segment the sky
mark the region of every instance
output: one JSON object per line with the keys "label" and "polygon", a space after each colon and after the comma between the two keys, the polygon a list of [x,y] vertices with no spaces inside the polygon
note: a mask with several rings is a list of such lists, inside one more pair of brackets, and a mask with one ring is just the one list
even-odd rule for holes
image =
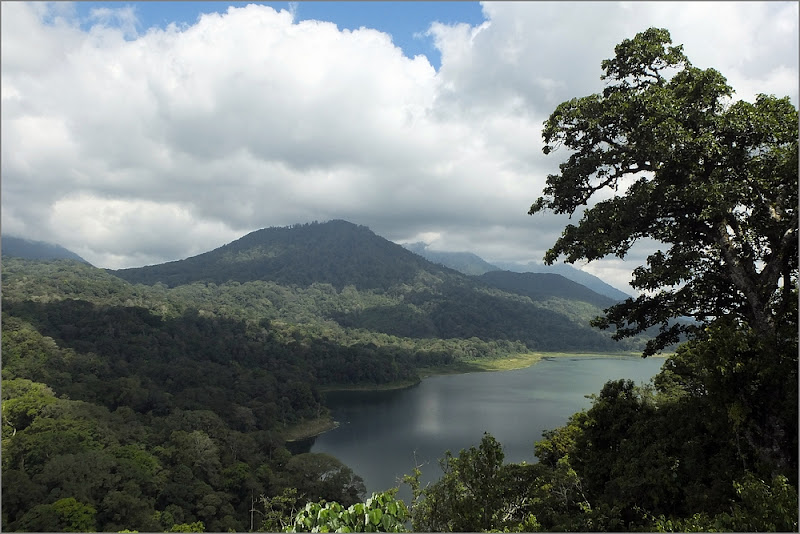
{"label": "sky", "polygon": [[[695,66],[720,70],[741,99],[752,101],[758,92],[786,96],[798,106],[798,2],[277,2],[258,4],[215,2],[119,2],[0,3],[2,233],[56,243],[103,268],[133,267],[185,258],[211,250],[260,228],[334,219],[347,219],[397,243],[424,241],[435,250],[474,252],[488,261],[539,261],[569,221],[566,216],[526,213],[567,153],[542,154],[541,125],[560,102],[602,91],[600,61],[613,57],[616,44],[651,26],[667,28]],[[658,244],[648,242],[634,248],[625,260],[607,259],[576,266],[631,294],[630,274]]]}

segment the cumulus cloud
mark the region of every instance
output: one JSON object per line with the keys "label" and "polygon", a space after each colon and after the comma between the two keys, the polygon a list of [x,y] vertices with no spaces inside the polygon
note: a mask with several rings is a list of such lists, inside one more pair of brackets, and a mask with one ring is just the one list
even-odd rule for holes
{"label": "cumulus cloud", "polygon": [[[212,249],[257,228],[340,217],[367,226],[391,240],[412,241],[424,236],[436,249],[473,251],[489,260],[539,260],[563,228],[566,218],[525,214],[541,191],[546,175],[557,170],[558,158],[541,154],[541,124],[560,101],[602,90],[600,61],[613,55],[614,45],[650,26],[667,27],[697,66],[716,68],[727,76],[741,98],[752,99],[756,92],[787,94],[797,103],[797,3],[641,3],[490,2],[483,5],[485,21],[479,25],[431,23],[427,35],[442,54],[438,72],[424,56],[408,58],[387,33],[375,29],[341,30],[330,21],[296,21],[295,13],[252,4],[202,16],[192,25],[142,28],[134,8],[94,10],[89,21],[78,21],[70,4],[2,3],[2,232],[60,243],[99,266],[117,268],[173,260]],[[633,264],[610,262],[587,267],[624,290]]]}

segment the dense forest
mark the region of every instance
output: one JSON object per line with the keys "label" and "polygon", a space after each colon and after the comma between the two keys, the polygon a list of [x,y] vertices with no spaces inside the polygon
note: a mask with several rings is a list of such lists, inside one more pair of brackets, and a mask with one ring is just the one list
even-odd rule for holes
{"label": "dense forest", "polygon": [[[663,245],[632,273],[638,297],[615,302],[564,282],[538,284],[536,274],[486,273],[479,280],[434,264],[355,225],[341,221],[258,231],[212,252],[170,264],[113,272],[75,261],[2,257],[2,527],[4,531],[443,531],[796,531],[798,527],[798,314],[797,111],[788,100],[760,94],[755,103],[729,101],[732,90],[718,71],[693,67],[666,30],[653,28],[617,45],[615,58],[603,62],[605,91],[559,104],[543,129],[546,155],[562,145],[572,151],[528,212],[582,213],[545,255],[546,262],[624,257],[638,238],[651,237]],[[592,399],[592,404],[535,443],[536,464],[505,463],[502,445],[486,433],[477,445],[440,458],[441,479],[421,488],[419,466],[408,466],[412,502],[397,501],[394,488],[367,498],[363,481],[348,467],[327,454],[292,454],[286,446],[299,429],[324,428],[328,420],[322,390],[349,385],[409,384],[419,379],[420,370],[538,350],[638,349],[647,357],[684,339],[649,386],[611,380]],[[626,191],[588,205],[591,197],[634,175]]]}
{"label": "dense forest", "polygon": [[[394,278],[377,269],[350,273],[346,286],[338,276],[336,255],[323,263],[334,269],[308,274],[315,282],[286,284],[281,268],[273,281],[264,268],[224,284],[202,279],[178,285],[130,283],[113,273],[73,260],[36,260],[3,256],[3,527],[17,531],[207,529],[212,531],[270,529],[287,519],[273,510],[278,502],[297,505],[322,499],[352,506],[365,497],[363,481],[347,467],[328,455],[289,453],[286,442],[304,428],[325,429],[329,419],[322,392],[325,388],[358,385],[411,384],[419,380],[419,370],[528,352],[536,347],[565,348],[562,333],[580,331],[569,340],[588,350],[614,347],[609,337],[586,327],[590,318],[602,311],[597,305],[558,294],[530,296],[504,291],[432,264],[350,223],[333,222],[260,233],[259,248],[269,248],[264,233],[337,231],[347,237],[360,234],[402,255],[417,273],[385,287],[379,284]],[[320,244],[312,239],[306,243],[317,255]],[[397,263],[385,258],[374,263]]]}

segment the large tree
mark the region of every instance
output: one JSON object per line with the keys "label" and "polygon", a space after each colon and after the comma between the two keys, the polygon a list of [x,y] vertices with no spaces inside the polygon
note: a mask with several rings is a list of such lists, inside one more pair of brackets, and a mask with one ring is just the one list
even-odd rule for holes
{"label": "large tree", "polygon": [[[616,46],[615,57],[602,63],[606,85],[603,92],[561,103],[544,124],[545,155],[562,146],[570,151],[558,174],[548,176],[544,193],[528,211],[532,215],[544,210],[581,217],[577,225],[569,224],[544,259],[550,264],[563,255],[568,263],[583,259],[591,261],[611,255],[624,258],[636,241],[649,237],[660,245],[633,274],[632,286],[645,292],[640,296],[611,307],[595,324],[602,327],[616,326],[618,340],[660,324],[659,335],[646,347],[645,357],[678,340],[682,331],[695,338],[702,338],[705,327],[722,316],[751,331],[770,347],[796,347],[798,248],[798,112],[788,99],[759,94],[754,103],[732,100],[733,91],[719,71],[694,67],[683,53],[682,46],[672,46],[668,30],[651,28]],[[696,322],[669,321],[678,317],[692,317]]]}

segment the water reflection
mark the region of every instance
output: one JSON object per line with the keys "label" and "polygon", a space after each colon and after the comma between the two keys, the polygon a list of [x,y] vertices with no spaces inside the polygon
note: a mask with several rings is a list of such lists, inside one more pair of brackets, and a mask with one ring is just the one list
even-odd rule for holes
{"label": "water reflection", "polygon": [[[642,383],[657,373],[664,359],[625,358],[559,358],[547,359],[532,367],[515,371],[438,376],[430,377],[409,389],[372,392],[331,392],[325,401],[341,426],[315,438],[311,445],[311,452],[324,452],[334,455],[363,477],[368,492],[384,490],[397,485],[402,474],[411,473],[416,461],[426,463],[423,469],[423,484],[436,480],[442,474],[437,462],[447,449],[456,454],[462,449],[477,445],[486,430],[491,433],[503,444],[506,462],[535,462],[534,443],[541,439],[542,432],[564,424],[570,415],[591,405],[585,395],[599,392],[605,381],[626,377]],[[408,488],[401,488],[400,498],[410,499]]]}
{"label": "water reflection", "polygon": [[419,395],[416,420],[418,421],[416,428],[419,434],[430,435],[441,433],[441,424],[440,420],[441,412],[439,394],[439,390],[425,389],[419,392]]}

